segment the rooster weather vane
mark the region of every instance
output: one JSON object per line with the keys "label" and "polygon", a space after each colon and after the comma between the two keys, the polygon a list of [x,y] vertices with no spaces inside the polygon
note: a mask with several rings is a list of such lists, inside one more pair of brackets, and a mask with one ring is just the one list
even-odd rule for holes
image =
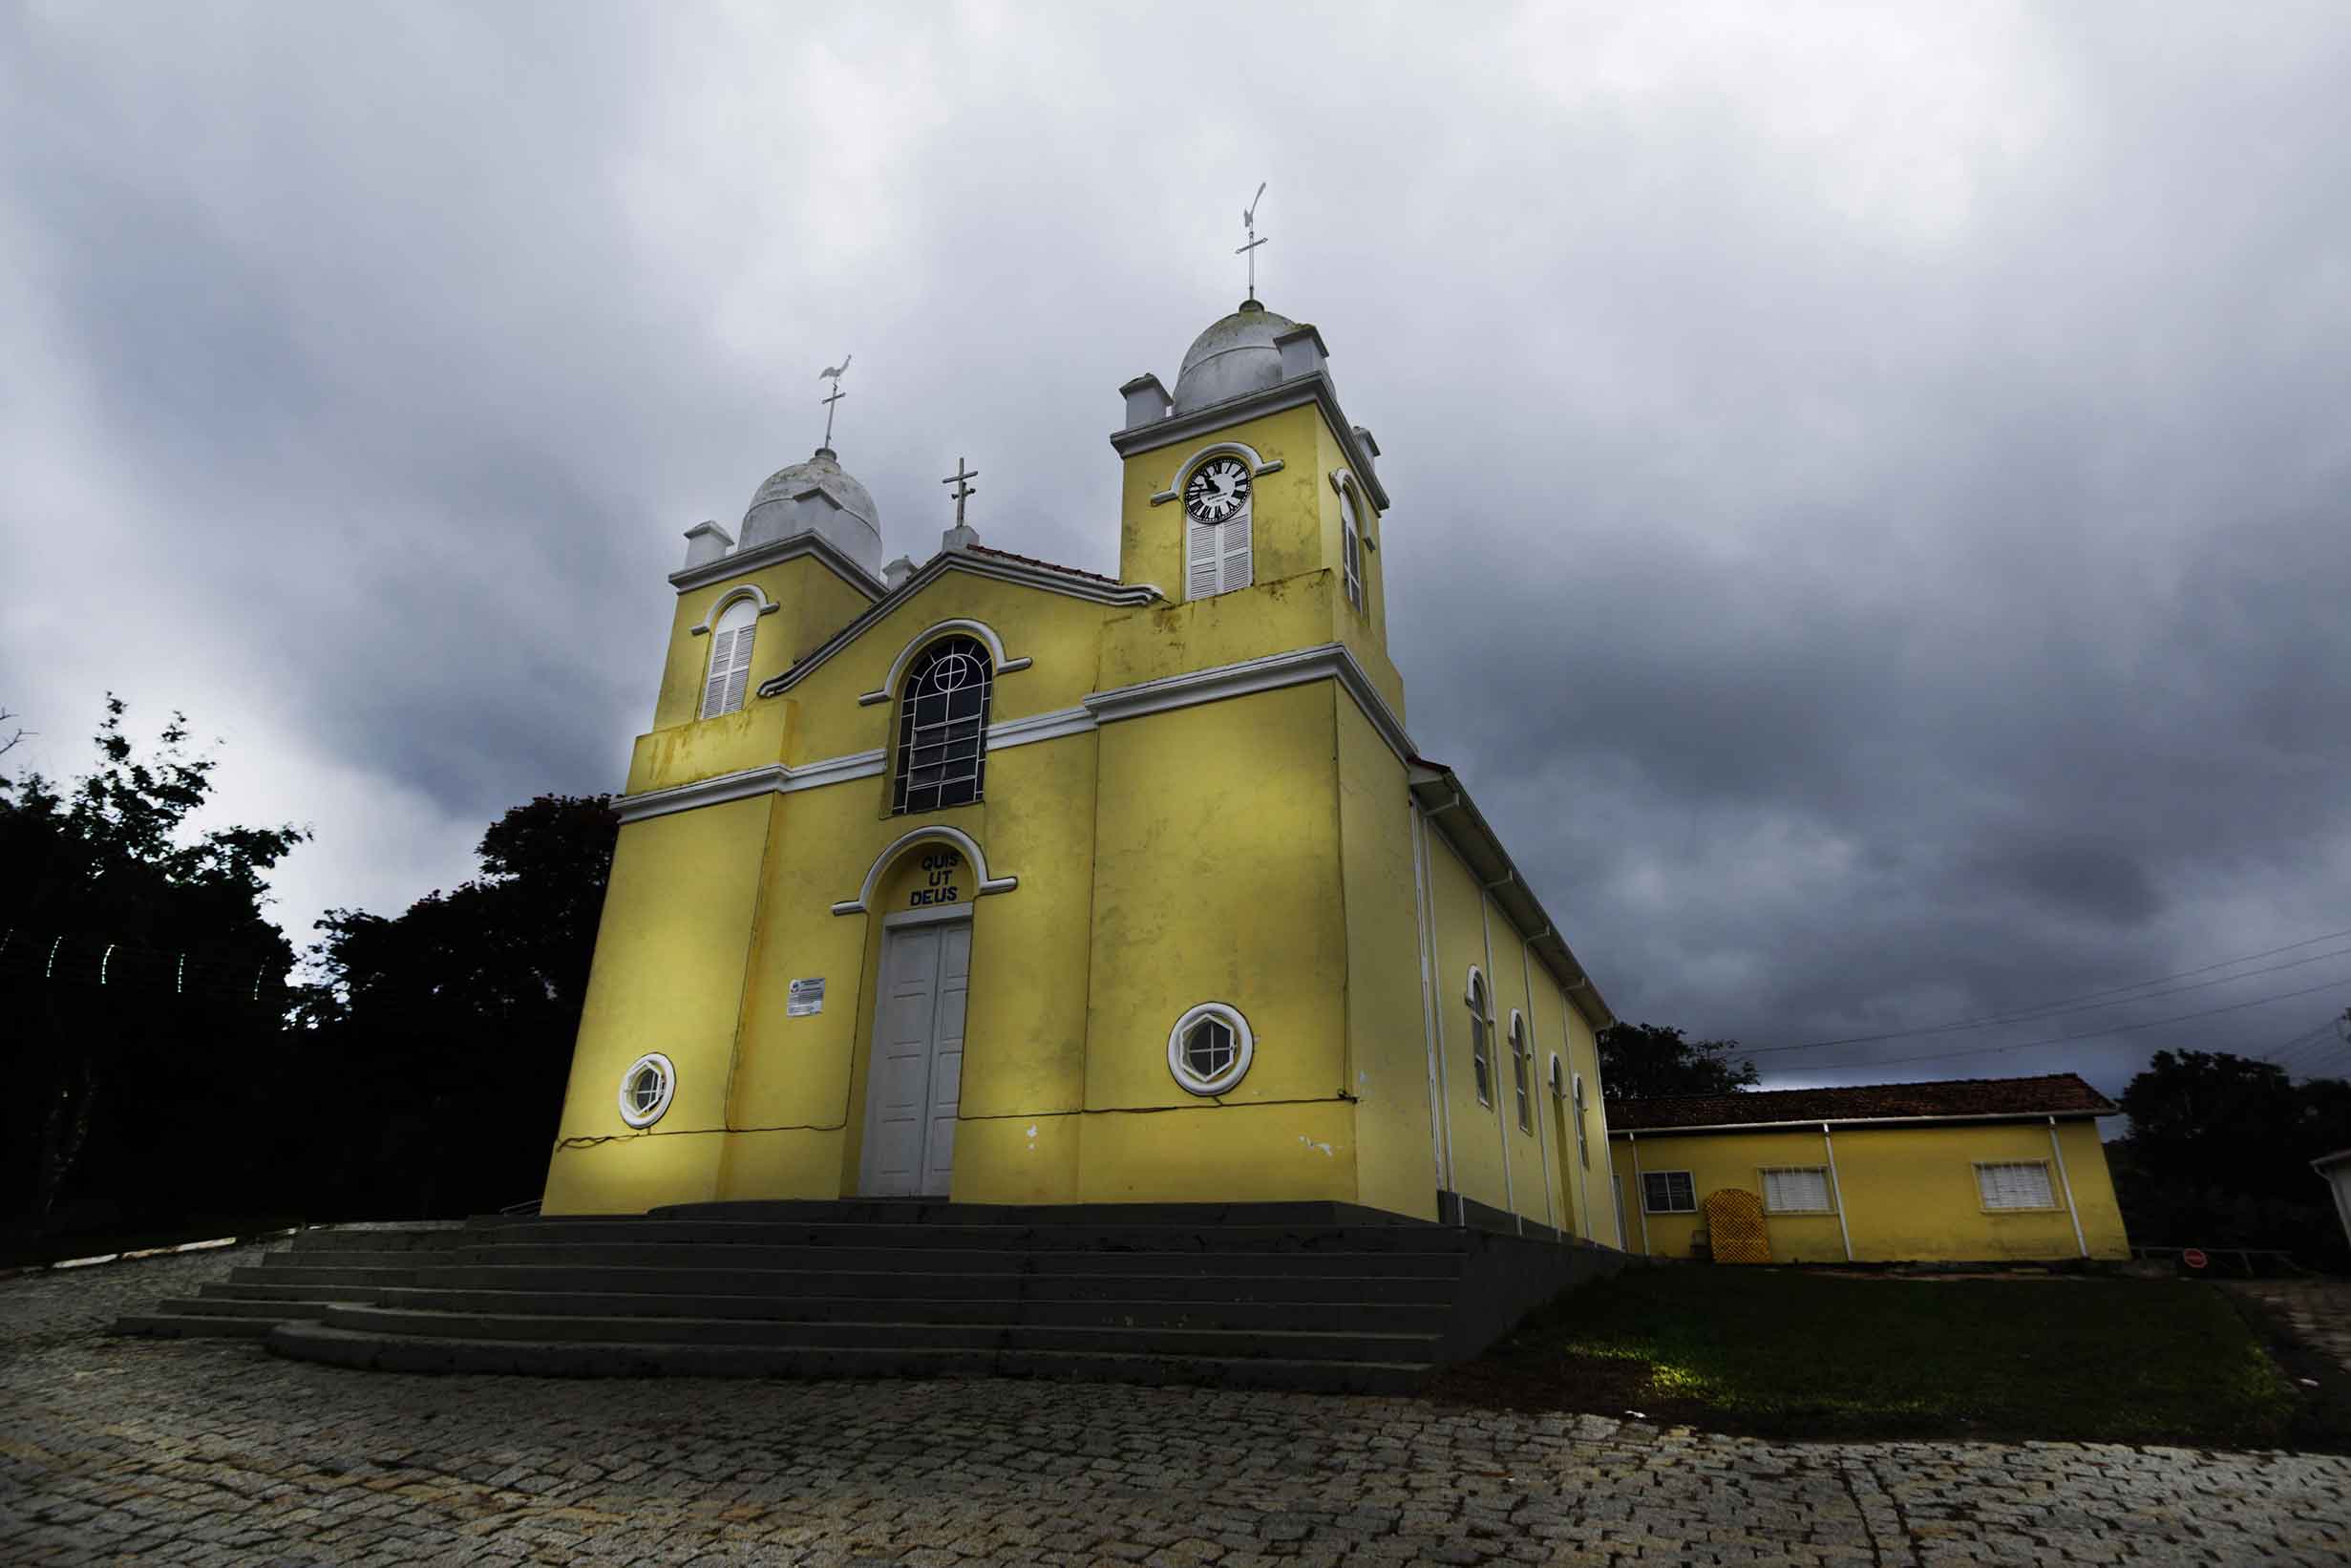
{"label": "rooster weather vane", "polygon": [[827,409],[827,419],[822,446],[831,449],[835,410],[834,406],[846,395],[840,391],[839,379],[848,368],[854,354],[844,356],[840,366],[819,371],[819,380],[830,379],[833,384],[831,394],[819,400]]}
{"label": "rooster weather vane", "polygon": [[1268,242],[1255,234],[1254,214],[1267,187],[1262,181],[1248,207],[1244,209],[1243,218],[1246,243],[1236,250],[1236,254],[1245,255],[1248,260],[1248,302],[1256,303],[1255,281],[1255,249]]}

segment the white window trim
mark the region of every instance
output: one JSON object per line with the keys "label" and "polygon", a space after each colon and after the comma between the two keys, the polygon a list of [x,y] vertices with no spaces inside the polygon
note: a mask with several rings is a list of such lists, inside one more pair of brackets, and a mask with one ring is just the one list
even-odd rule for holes
{"label": "white window trim", "polygon": [[[1217,523],[1203,523],[1193,518],[1187,508],[1178,511],[1183,536],[1182,578],[1186,604],[1217,597],[1254,585],[1255,542],[1254,507],[1257,492],[1253,476],[1248,498],[1230,516]],[[1213,583],[1205,592],[1194,592],[1195,546],[1201,530],[1207,530],[1214,548],[1210,556]],[[1255,473],[1260,470],[1253,454],[1244,449],[1221,445],[1206,449],[1178,471],[1176,486],[1178,493],[1197,467],[1219,455],[1240,454]],[[1228,548],[1226,529],[1238,526],[1247,532],[1248,542],[1237,550]],[[1228,580],[1228,564],[1238,556],[1241,564],[1240,582]]]}
{"label": "white window trim", "polygon": [[1343,468],[1331,471],[1330,481],[1340,499],[1342,529],[1342,556],[1343,588],[1351,606],[1359,613],[1367,613],[1367,586],[1363,568],[1363,558],[1367,536],[1361,526],[1360,516],[1365,504],[1360,489],[1349,470]]}
{"label": "white window trim", "polygon": [[[1651,1170],[1641,1173],[1641,1197],[1643,1214],[1674,1215],[1696,1214],[1699,1210],[1693,1171],[1685,1170]],[[1684,1177],[1690,1190],[1690,1204],[1689,1208],[1655,1207],[1649,1203],[1649,1184],[1652,1179],[1668,1178],[1676,1176]]]}
{"label": "white window trim", "polygon": [[[1972,1167],[1978,1185],[1980,1211],[1988,1214],[2045,1214],[2065,1212],[2064,1203],[2059,1199],[2057,1184],[2050,1170],[2050,1162],[2044,1159],[1974,1160]],[[2044,1182],[2050,1195],[2050,1202],[2039,1205],[1996,1205],[1990,1202],[1984,1187],[1983,1174],[1986,1170],[2008,1167],[2037,1167],[2042,1171]]]}
{"label": "white window trim", "polygon": [[1154,506],[1179,500],[1182,487],[1191,470],[1208,457],[1222,453],[1231,453],[1243,457],[1250,466],[1253,478],[1280,471],[1284,467],[1283,459],[1265,460],[1254,448],[1244,443],[1229,440],[1218,440],[1193,450],[1176,464],[1168,486],[1151,496],[1149,503]]}
{"label": "white window trim", "polygon": [[688,635],[709,635],[719,618],[736,600],[749,599],[757,605],[757,615],[764,616],[777,612],[781,607],[781,603],[770,600],[756,584],[742,584],[727,590],[713,601],[700,623],[688,628]]}
{"label": "white window trim", "polygon": [[[674,1065],[664,1053],[648,1052],[632,1062],[621,1076],[618,1097],[619,1112],[624,1122],[631,1128],[644,1129],[660,1120],[673,1101],[677,1079]],[[648,1110],[639,1111],[633,1103],[629,1088],[641,1071],[649,1067],[659,1073],[662,1086],[661,1092],[655,1104]]]}
{"label": "white window trim", "polygon": [[[1829,1216],[1838,1212],[1834,1185],[1826,1165],[1775,1165],[1756,1168],[1765,1214],[1801,1216],[1807,1215]],[[1827,1201],[1819,1207],[1790,1208],[1776,1207],[1771,1202],[1769,1176],[1773,1174],[1791,1174],[1796,1173],[1815,1174],[1819,1176]]]}
{"label": "white window trim", "polygon": [[739,605],[757,602],[738,594],[714,619],[696,718],[701,721],[739,712],[746,707],[752,687],[750,676],[752,659],[757,644],[759,610],[755,609],[741,625],[729,630],[722,623]]}
{"label": "white window trim", "polygon": [[1509,1040],[1513,1060],[1514,1108],[1520,1131],[1534,1136],[1536,1130],[1533,1084],[1533,1050],[1529,1042],[1526,1019],[1518,1008],[1510,1008]]}
{"label": "white window trim", "polygon": [[1576,1124],[1579,1163],[1588,1170],[1590,1165],[1588,1131],[1584,1076],[1578,1071],[1573,1071],[1572,1076],[1572,1102]]}
{"label": "white window trim", "polygon": [[[1480,967],[1472,963],[1468,968],[1463,1001],[1470,1008],[1473,1019],[1484,1026],[1472,1031],[1472,1085],[1481,1107],[1492,1108],[1495,1103],[1492,1095],[1494,1076],[1492,1048],[1495,1021],[1492,1008],[1492,988]],[[1475,1070],[1481,1062],[1486,1070],[1482,1075]],[[1478,1087],[1481,1075],[1485,1087]]]}
{"label": "white window trim", "polygon": [[[1168,1036],[1168,1061],[1171,1073],[1181,1087],[1194,1095],[1207,1097],[1228,1092],[1242,1080],[1254,1060],[1254,1035],[1249,1024],[1238,1008],[1221,1002],[1204,1002],[1186,1010],[1176,1022]],[[1215,1078],[1204,1078],[1193,1072],[1183,1058],[1183,1038],[1192,1026],[1210,1017],[1223,1023],[1234,1032],[1236,1055],[1233,1065]]]}
{"label": "white window trim", "polygon": [[1031,657],[1008,657],[1000,635],[986,623],[974,619],[951,618],[928,625],[907,642],[893,661],[884,687],[860,694],[857,700],[861,707],[892,702],[900,693],[905,677],[919,654],[933,642],[948,635],[968,635],[986,646],[993,664],[991,680],[1032,667]]}

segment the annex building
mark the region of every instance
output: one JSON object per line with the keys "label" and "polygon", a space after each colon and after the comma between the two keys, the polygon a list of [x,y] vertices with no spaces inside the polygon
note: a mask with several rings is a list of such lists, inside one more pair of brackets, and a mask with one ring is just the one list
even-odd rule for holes
{"label": "annex building", "polygon": [[1388,501],[1372,435],[1343,413],[1321,334],[1249,300],[1192,343],[1172,393],[1152,374],[1124,385],[1117,577],[989,548],[961,516],[926,560],[883,562],[882,519],[829,444],[763,482],[734,534],[710,521],[690,529],[650,730],[636,740],[584,1015],[543,1203],[547,1214],[611,1213],[709,1199],[924,1196],[985,1203],[1331,1200],[1621,1244],[1593,1036],[1614,1019],[1566,942],[1452,771],[1419,754],[1386,634]]}
{"label": "annex building", "polygon": [[1774,1091],[1611,1101],[1609,1108],[1616,1188],[1630,1250],[1669,1258],[1709,1258],[1722,1262],[1862,1262],[2127,1260],[2131,1254],[2096,1121],[2120,1109],[2074,1073],[2043,1076]]}

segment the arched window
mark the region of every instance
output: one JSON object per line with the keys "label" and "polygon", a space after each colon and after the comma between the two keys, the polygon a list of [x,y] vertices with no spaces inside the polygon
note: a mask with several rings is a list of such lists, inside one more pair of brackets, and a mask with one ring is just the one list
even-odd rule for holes
{"label": "arched window", "polygon": [[1573,1081],[1573,1100],[1578,1147],[1580,1163],[1588,1169],[1590,1163],[1587,1136],[1585,1094],[1585,1081],[1581,1072],[1576,1072]]}
{"label": "arched window", "polygon": [[1252,546],[1253,479],[1249,461],[1230,450],[1211,453],[1193,469],[1179,487],[1185,510],[1187,599],[1197,600],[1249,586],[1253,580]]}
{"label": "arched window", "polygon": [[982,798],[982,778],[992,669],[985,646],[971,637],[946,637],[921,651],[911,667],[900,694],[893,812],[919,813],[975,802]]}
{"label": "arched window", "polygon": [[708,670],[699,717],[708,718],[739,710],[745,702],[759,604],[751,598],[737,599],[725,610],[711,629]]}
{"label": "arched window", "polygon": [[1493,1105],[1493,1094],[1490,1051],[1490,1035],[1492,1021],[1484,976],[1473,966],[1469,973],[1466,1000],[1471,1015],[1471,1035],[1474,1086],[1480,1105]]}
{"label": "arched window", "polygon": [[1362,564],[1362,540],[1355,488],[1351,480],[1341,482],[1339,491],[1343,526],[1343,551],[1345,590],[1349,604],[1360,613],[1366,607]]}
{"label": "arched window", "polygon": [[1518,1124],[1523,1132],[1532,1133],[1534,1129],[1531,1096],[1531,1049],[1528,1042],[1526,1023],[1522,1015],[1514,1009],[1511,1019],[1511,1034],[1515,1109]]}

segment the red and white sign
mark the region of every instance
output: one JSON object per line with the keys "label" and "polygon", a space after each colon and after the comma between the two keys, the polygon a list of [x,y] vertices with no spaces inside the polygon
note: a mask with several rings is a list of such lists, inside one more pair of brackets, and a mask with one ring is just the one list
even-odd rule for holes
{"label": "red and white sign", "polygon": [[2205,1253],[2198,1249],[2190,1248],[2183,1251],[2181,1255],[2181,1261],[2191,1269],[2201,1270],[2207,1267],[2209,1261]]}

